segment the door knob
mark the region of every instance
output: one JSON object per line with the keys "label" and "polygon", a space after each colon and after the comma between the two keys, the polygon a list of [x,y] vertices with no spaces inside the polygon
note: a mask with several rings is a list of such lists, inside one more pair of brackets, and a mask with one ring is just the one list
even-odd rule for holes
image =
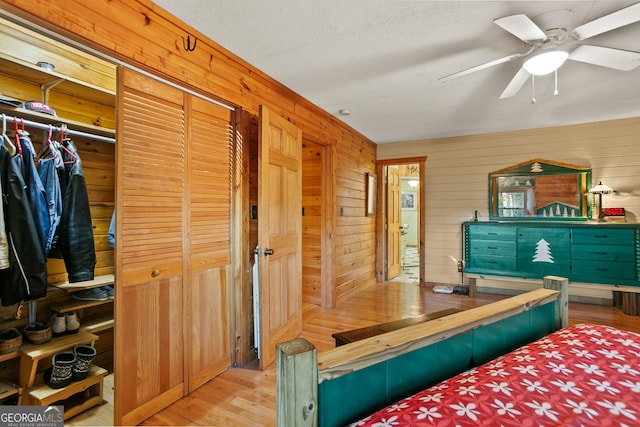
{"label": "door knob", "polygon": [[267,256],[272,255],[274,254],[274,250],[272,249],[266,248],[264,251],[264,255]]}

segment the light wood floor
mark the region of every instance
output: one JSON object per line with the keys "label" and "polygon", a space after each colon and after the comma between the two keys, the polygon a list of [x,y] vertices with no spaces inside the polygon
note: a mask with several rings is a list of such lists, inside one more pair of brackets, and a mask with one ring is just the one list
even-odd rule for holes
{"label": "light wood floor", "polygon": [[[303,316],[303,337],[312,342],[320,352],[334,347],[333,333],[449,308],[467,309],[507,297],[498,295],[480,294],[475,299],[462,295],[433,293],[432,286],[394,281],[373,286],[345,302],[333,310],[323,310],[316,306],[305,305]],[[148,419],[141,425],[156,426],[187,425],[210,426],[274,426],[276,422],[276,386],[275,363],[263,371],[239,368],[232,368],[189,395]],[[624,315],[621,310],[611,307],[569,303],[570,324],[589,322],[614,326],[640,333],[640,317]],[[101,421],[90,415],[81,420],[78,416],[71,420],[67,425],[106,425]]]}

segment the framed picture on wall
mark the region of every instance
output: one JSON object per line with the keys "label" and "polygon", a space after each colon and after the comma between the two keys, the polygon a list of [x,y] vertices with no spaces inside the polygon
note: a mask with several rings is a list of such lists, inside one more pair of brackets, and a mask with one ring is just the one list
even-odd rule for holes
{"label": "framed picture on wall", "polygon": [[366,216],[372,217],[375,216],[376,206],[376,190],[377,184],[376,175],[369,173],[367,173],[366,178]]}
{"label": "framed picture on wall", "polygon": [[402,192],[401,195],[401,208],[404,210],[415,210],[416,208],[416,196],[415,192]]}

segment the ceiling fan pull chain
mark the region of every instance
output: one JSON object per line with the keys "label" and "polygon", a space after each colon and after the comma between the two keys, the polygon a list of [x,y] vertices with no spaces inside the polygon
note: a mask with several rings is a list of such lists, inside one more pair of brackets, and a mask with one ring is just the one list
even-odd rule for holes
{"label": "ceiling fan pull chain", "polygon": [[558,94],[558,72],[556,68],[555,73],[555,83],[554,96],[557,96]]}
{"label": "ceiling fan pull chain", "polygon": [[534,104],[536,103],[535,96],[535,75],[532,75],[532,99],[531,103]]}

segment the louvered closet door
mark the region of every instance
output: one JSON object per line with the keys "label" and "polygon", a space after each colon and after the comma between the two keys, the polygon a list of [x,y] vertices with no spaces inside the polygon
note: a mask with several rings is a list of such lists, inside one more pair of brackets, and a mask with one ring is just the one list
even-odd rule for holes
{"label": "louvered closet door", "polygon": [[183,215],[184,196],[185,138],[182,92],[127,70],[120,69],[118,76],[118,104],[116,214],[118,218],[116,233],[116,267],[117,281],[115,307],[115,425],[138,423],[157,411],[183,396],[184,377],[183,372],[183,232],[185,219]]}
{"label": "louvered closet door", "polygon": [[230,306],[230,252],[231,154],[232,132],[230,111],[209,102],[189,96],[187,120],[188,155],[187,178],[188,246],[188,281],[185,285],[185,317],[189,332],[185,336],[187,348],[188,376],[188,391],[193,390],[231,365]]}

